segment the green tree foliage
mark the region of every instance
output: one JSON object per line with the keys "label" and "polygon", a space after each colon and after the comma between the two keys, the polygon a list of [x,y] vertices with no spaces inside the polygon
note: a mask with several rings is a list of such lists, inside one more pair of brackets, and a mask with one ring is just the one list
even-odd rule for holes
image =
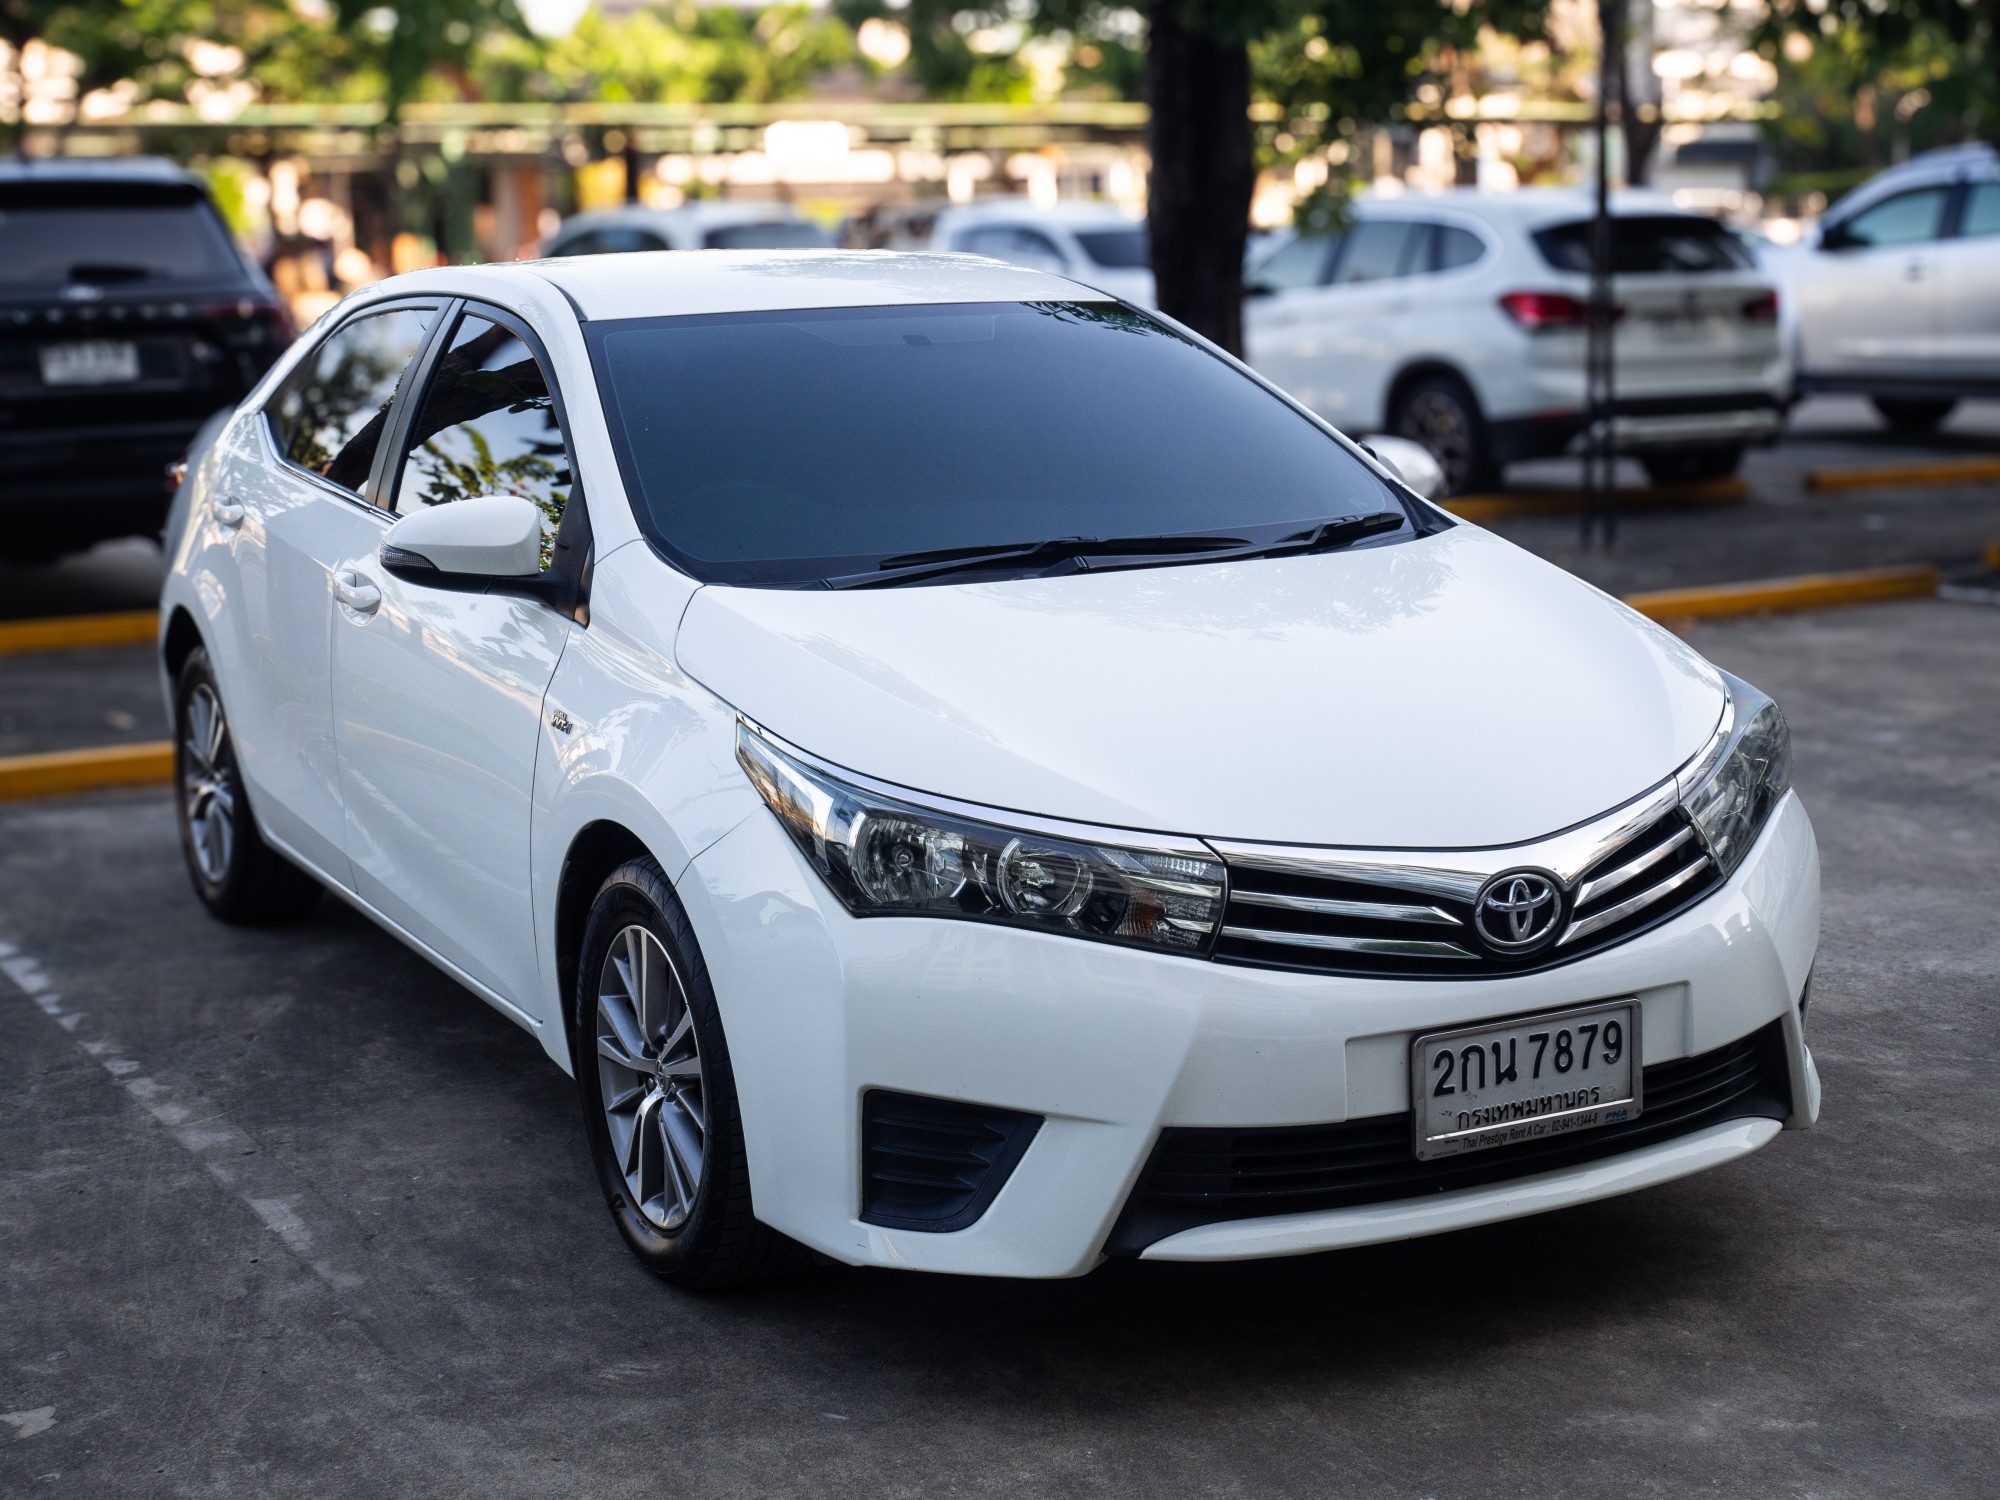
{"label": "green tree foliage", "polygon": [[2000,0],[1769,0],[1753,36],[1757,48],[1779,68],[1778,111],[1766,133],[1782,164],[1796,173],[1823,174],[1826,186],[1839,187],[1847,177],[1863,177],[1907,151],[1979,138],[2000,138]]}

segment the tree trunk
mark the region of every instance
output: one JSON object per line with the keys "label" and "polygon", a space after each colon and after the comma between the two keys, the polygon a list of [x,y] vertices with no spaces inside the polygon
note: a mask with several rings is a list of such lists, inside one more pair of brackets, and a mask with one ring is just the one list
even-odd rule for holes
{"label": "tree trunk", "polygon": [[1152,264],[1159,308],[1234,354],[1242,352],[1242,266],[1255,173],[1248,113],[1250,84],[1248,49],[1242,41],[1218,41],[1203,14],[1211,7],[1185,0],[1150,0],[1147,64],[1150,154],[1149,213]]}

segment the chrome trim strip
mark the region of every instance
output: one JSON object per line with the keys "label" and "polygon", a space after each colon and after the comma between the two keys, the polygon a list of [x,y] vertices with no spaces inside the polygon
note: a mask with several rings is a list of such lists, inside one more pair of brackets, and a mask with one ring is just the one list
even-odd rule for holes
{"label": "chrome trim strip", "polygon": [[1426,897],[1471,901],[1489,877],[1523,865],[1549,870],[1568,887],[1583,873],[1679,804],[1678,780],[1671,775],[1630,802],[1597,819],[1541,840],[1504,847],[1445,851],[1320,849],[1300,846],[1208,839],[1208,844],[1233,868],[1400,888]]}
{"label": "chrome trim strip", "polygon": [[1453,942],[1412,939],[1363,937],[1287,932],[1225,925],[1221,936],[1249,942],[1336,951],[1407,957],[1459,959],[1477,961],[1478,956]]}
{"label": "chrome trim strip", "polygon": [[1625,917],[1688,884],[1713,863],[1708,856],[1704,854],[1676,874],[1628,899],[1580,921],[1574,921],[1555,946],[1559,948],[1575,939],[1586,936]]}
{"label": "chrome trim strip", "polygon": [[1672,852],[1695,837],[1693,826],[1685,826],[1673,837],[1633,860],[1584,884],[1575,894],[1574,906],[1586,905],[1594,897],[1625,883],[1662,861]]}
{"label": "chrome trim strip", "polygon": [[1289,895],[1285,894],[1238,890],[1232,893],[1232,900],[1240,904],[1269,907],[1292,911],[1363,919],[1459,926],[1463,925],[1457,917],[1437,907]]}

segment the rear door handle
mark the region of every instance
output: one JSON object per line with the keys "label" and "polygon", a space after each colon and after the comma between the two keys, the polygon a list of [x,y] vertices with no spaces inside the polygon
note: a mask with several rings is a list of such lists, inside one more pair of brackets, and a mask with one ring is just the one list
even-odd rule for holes
{"label": "rear door handle", "polygon": [[337,601],[344,607],[360,615],[372,615],[380,606],[382,597],[379,589],[363,575],[352,569],[340,569],[334,575],[334,590]]}
{"label": "rear door handle", "polygon": [[243,524],[247,514],[245,505],[231,497],[220,497],[211,504],[211,511],[217,523],[228,529],[235,530]]}

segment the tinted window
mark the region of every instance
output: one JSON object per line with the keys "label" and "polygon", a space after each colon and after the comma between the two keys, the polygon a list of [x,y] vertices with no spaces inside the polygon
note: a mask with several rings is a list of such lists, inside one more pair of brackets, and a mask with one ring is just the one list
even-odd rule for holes
{"label": "tinted window", "polygon": [[573,484],[572,467],[545,374],[524,342],[510,330],[479,316],[462,315],[445,354],[439,359],[414,426],[396,495],[396,511],[406,515],[422,507],[491,494],[513,495],[531,500],[547,515],[551,537],[560,519]]}
{"label": "tinted window", "polygon": [[1033,268],[1061,271],[1066,268],[1065,257],[1052,240],[1036,230],[1013,226],[985,226],[960,233],[957,238],[957,248],[967,253],[982,255]]}
{"label": "tinted window", "polygon": [[1276,291],[1283,291],[1319,285],[1325,279],[1330,261],[1341,245],[1341,236],[1299,235],[1283,244],[1255,265],[1247,278],[1252,284]]}
{"label": "tinted window", "polygon": [[827,248],[833,244],[832,236],[818,225],[795,222],[770,222],[720,227],[708,231],[704,238],[705,248],[717,249],[802,248]]}
{"label": "tinted window", "polygon": [[1150,265],[1149,239],[1145,227],[1136,227],[1107,230],[1078,231],[1076,237],[1088,257],[1098,266],[1110,269],[1147,269]]}
{"label": "tinted window", "polygon": [[266,409],[278,449],[288,461],[359,493],[370,472],[390,404],[404,370],[421,347],[436,316],[436,309],[404,309],[366,315],[343,325],[298,366]]}
{"label": "tinted window", "polygon": [[731,583],[800,584],[874,569],[883,557],[929,549],[1187,532],[1240,535],[1242,529],[1394,508],[1390,491],[1318,425],[1215,357],[1141,313],[1104,303],[990,303],[697,316],[589,324],[587,332],[628,487],[650,532],[700,578]]}
{"label": "tinted window", "polygon": [[1962,215],[1960,234],[1967,236],[1984,236],[2000,234],[2000,182],[1987,182],[1970,185]]}
{"label": "tinted window", "polygon": [[[1627,274],[1719,272],[1749,268],[1754,261],[1739,239],[1720,223],[1691,215],[1619,215],[1612,219],[1612,273]],[[1550,265],[1560,270],[1589,274],[1593,263],[1593,223],[1589,220],[1581,220],[1534,232],[1533,239]]]}
{"label": "tinted window", "polygon": [[107,283],[164,280],[242,281],[246,272],[222,225],[205,202],[162,203],[154,205],[15,205],[0,197],[0,284],[88,282]]}
{"label": "tinted window", "polygon": [[1391,279],[1407,273],[1409,251],[1422,226],[1407,221],[1367,220],[1356,224],[1348,235],[1346,248],[1335,270],[1335,284],[1352,284]]}
{"label": "tinted window", "polygon": [[561,255],[583,255],[663,250],[667,248],[664,240],[656,233],[628,226],[608,226],[603,228],[588,230],[560,244],[553,253]]}
{"label": "tinted window", "polygon": [[1477,235],[1467,230],[1451,226],[1437,226],[1432,251],[1432,268],[1437,271],[1446,271],[1474,263],[1484,255],[1484,244]]}
{"label": "tinted window", "polygon": [[1864,246],[1891,246],[1936,240],[1941,230],[1947,192],[1942,186],[1899,194],[1872,206],[1836,226],[1834,236],[1837,244]]}

